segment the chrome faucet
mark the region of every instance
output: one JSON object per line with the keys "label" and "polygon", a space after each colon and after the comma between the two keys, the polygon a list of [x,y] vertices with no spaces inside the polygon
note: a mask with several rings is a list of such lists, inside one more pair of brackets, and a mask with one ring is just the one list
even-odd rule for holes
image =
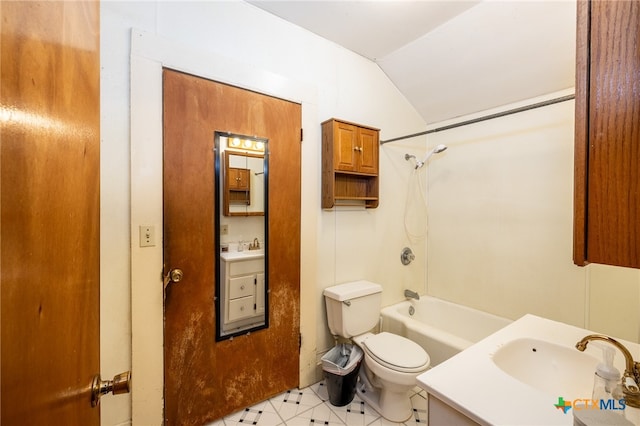
{"label": "chrome faucet", "polygon": [[406,289],[404,291],[404,296],[407,298],[412,298],[418,300],[420,299],[419,293]]}
{"label": "chrome faucet", "polygon": [[576,344],[576,348],[581,352],[585,350],[589,341],[594,340],[599,340],[610,343],[619,349],[624,354],[626,365],[622,380],[622,390],[626,404],[635,408],[640,408],[640,389],[637,384],[640,382],[640,362],[635,362],[631,354],[627,348],[616,340],[607,336],[599,334],[593,334],[586,336]]}
{"label": "chrome faucet", "polygon": [[258,239],[259,238],[255,237],[253,243],[249,245],[249,250],[256,250],[260,249],[260,244]]}

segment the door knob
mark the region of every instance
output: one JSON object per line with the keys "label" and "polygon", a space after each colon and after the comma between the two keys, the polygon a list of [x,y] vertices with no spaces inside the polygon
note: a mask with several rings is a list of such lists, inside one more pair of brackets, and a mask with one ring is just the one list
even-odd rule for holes
{"label": "door knob", "polygon": [[167,273],[167,275],[164,275],[163,279],[164,283],[164,287],[166,290],[167,285],[172,282],[174,283],[178,283],[182,280],[184,275],[182,270],[178,268],[174,268]]}
{"label": "door knob", "polygon": [[95,375],[92,381],[91,392],[91,406],[95,407],[99,405],[100,397],[109,393],[116,395],[117,394],[129,393],[131,389],[131,372],[129,371],[114,376],[113,380],[102,381],[100,374]]}
{"label": "door knob", "polygon": [[178,283],[182,280],[183,276],[183,271],[180,269],[174,268],[176,269],[172,269],[169,273],[169,278],[171,282]]}

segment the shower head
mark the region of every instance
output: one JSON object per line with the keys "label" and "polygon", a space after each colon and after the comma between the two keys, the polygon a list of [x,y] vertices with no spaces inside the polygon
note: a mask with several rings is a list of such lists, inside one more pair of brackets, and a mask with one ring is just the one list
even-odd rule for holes
{"label": "shower head", "polygon": [[447,146],[443,144],[439,144],[433,149],[434,153],[440,153],[444,151],[448,148]]}
{"label": "shower head", "polygon": [[440,153],[446,150],[448,146],[441,144],[439,144],[434,148],[426,154],[426,155],[422,161],[416,161],[416,164],[415,169],[418,169],[424,166],[432,155]]}

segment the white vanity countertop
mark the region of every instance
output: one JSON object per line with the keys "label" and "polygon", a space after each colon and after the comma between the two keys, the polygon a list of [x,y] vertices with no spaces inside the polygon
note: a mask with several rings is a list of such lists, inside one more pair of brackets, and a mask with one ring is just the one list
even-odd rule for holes
{"label": "white vanity countertop", "polygon": [[[515,339],[527,337],[542,340],[575,349],[575,344],[585,336],[595,332],[528,314],[418,377],[418,385],[457,410],[478,423],[486,425],[573,425],[573,409],[565,413],[555,407],[560,396],[567,401],[577,399],[591,399],[591,389],[584,395],[560,395],[545,393],[515,379],[503,371],[493,363],[492,357],[496,350],[506,343]],[[640,359],[640,345],[619,339],[615,339],[628,348],[635,360]],[[584,351],[598,359],[602,359],[602,353],[600,348],[592,344]],[[622,372],[624,371],[624,358],[617,348],[614,365]]]}
{"label": "white vanity countertop", "polygon": [[231,261],[250,260],[255,259],[264,258],[264,250],[246,250],[240,252],[236,251],[230,252],[221,252],[221,258],[226,261]]}

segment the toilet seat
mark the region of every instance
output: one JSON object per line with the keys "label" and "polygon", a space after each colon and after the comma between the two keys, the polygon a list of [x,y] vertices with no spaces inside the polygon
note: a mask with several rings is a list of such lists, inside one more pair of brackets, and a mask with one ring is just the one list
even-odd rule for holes
{"label": "toilet seat", "polygon": [[362,342],[363,350],[373,359],[380,364],[388,368],[399,372],[410,373],[418,373],[424,371],[430,362],[429,356],[423,348],[416,343],[404,337],[386,332],[382,332],[375,335],[371,335]]}

